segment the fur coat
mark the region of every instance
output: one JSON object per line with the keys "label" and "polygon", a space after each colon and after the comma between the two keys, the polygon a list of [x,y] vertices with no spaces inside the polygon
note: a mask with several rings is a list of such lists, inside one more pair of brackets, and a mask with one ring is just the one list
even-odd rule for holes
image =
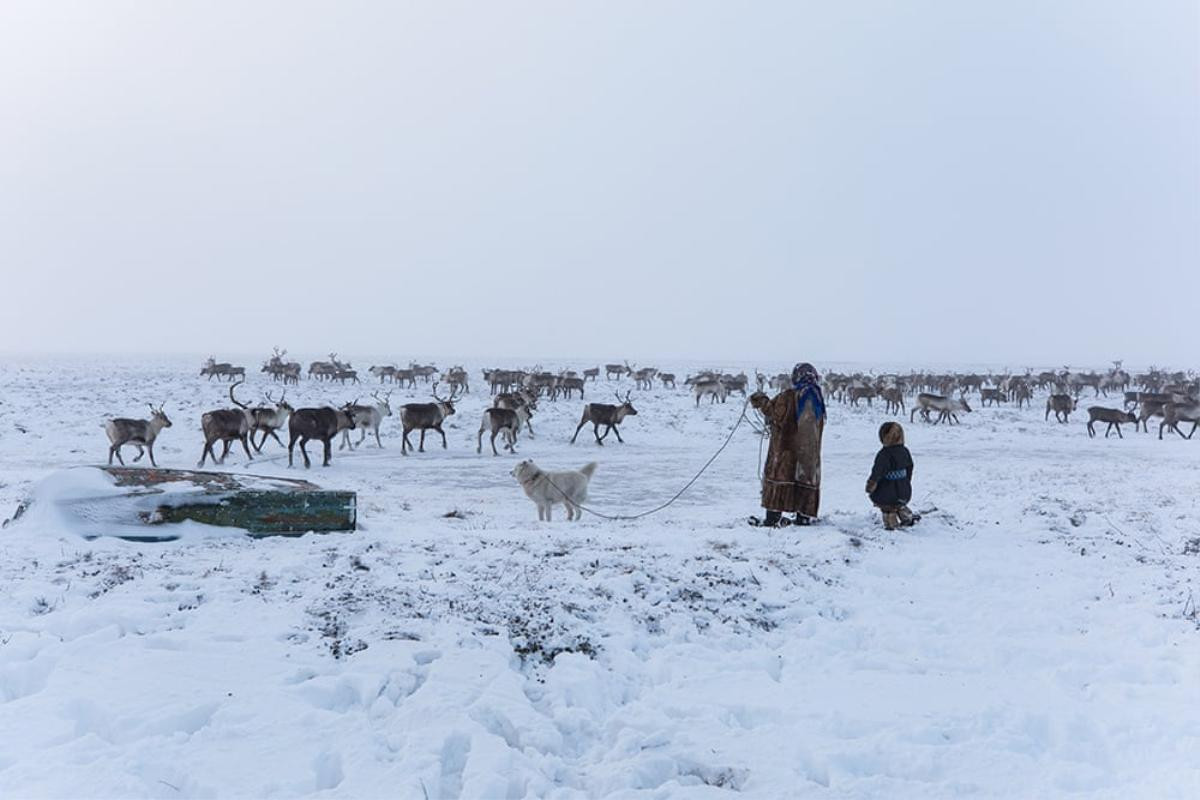
{"label": "fur coat", "polygon": [[770,441],[763,472],[762,505],[765,509],[816,517],[819,507],[821,472],[821,444],[825,419],[816,417],[811,404],[807,404],[798,419],[796,415],[796,389],[788,389],[771,398],[759,392],[751,397],[751,404],[763,413],[770,428]]}

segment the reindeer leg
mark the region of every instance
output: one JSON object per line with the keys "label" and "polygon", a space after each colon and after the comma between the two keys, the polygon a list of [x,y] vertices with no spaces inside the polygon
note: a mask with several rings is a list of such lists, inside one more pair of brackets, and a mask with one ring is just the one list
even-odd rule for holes
{"label": "reindeer leg", "polygon": [[332,446],[331,448],[332,437],[323,440],[323,453],[324,451],[323,467],[329,467],[331,462]]}
{"label": "reindeer leg", "polygon": [[119,445],[115,445],[110,448],[109,465],[111,465],[114,454],[121,466],[126,466],[121,455]]}
{"label": "reindeer leg", "polygon": [[411,428],[403,428],[402,439],[402,455],[407,455],[412,448],[411,444],[408,438]]}
{"label": "reindeer leg", "polygon": [[144,448],[140,445],[135,444],[134,446],[137,448],[137,455],[133,458],[133,463],[137,463],[139,461],[144,457],[145,453]]}
{"label": "reindeer leg", "polygon": [[374,430],[374,434],[377,441],[377,445],[379,449],[383,449],[381,441],[378,426]]}
{"label": "reindeer leg", "polygon": [[609,427],[616,435],[618,439],[619,443],[623,444],[623,440],[619,432],[619,426],[613,425]]}
{"label": "reindeer leg", "polygon": [[482,450],[482,436],[484,432],[484,428],[485,427],[481,426],[478,432],[477,437],[477,454],[481,454]]}
{"label": "reindeer leg", "polygon": [[498,456],[499,454],[495,446],[495,441],[498,431],[492,431],[490,439],[491,448],[493,451],[494,456]]}
{"label": "reindeer leg", "polygon": [[146,448],[147,453],[149,457],[152,467],[157,467],[153,451],[153,443],[147,443]]}
{"label": "reindeer leg", "polygon": [[586,416],[579,424],[576,429],[575,433],[569,443],[575,444],[579,432],[583,428],[587,421]]}
{"label": "reindeer leg", "polygon": [[[599,423],[594,423],[594,436],[598,445],[603,446],[603,438],[599,434]],[[604,435],[607,436],[607,429]]]}
{"label": "reindeer leg", "polygon": [[310,439],[310,437],[302,437],[300,441],[300,447],[304,460],[306,469],[311,468],[311,461],[306,449],[306,445]]}
{"label": "reindeer leg", "polygon": [[253,457],[251,453],[248,441],[248,435],[242,435],[240,439],[248,461],[252,461]]}

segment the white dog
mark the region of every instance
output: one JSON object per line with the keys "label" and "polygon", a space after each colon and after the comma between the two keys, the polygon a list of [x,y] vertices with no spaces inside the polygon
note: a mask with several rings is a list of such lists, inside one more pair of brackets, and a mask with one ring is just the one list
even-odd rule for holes
{"label": "white dog", "polygon": [[515,466],[511,473],[519,482],[527,495],[538,507],[539,520],[551,521],[551,511],[554,504],[561,503],[566,507],[568,521],[577,519],[583,515],[579,505],[586,501],[589,482],[597,466],[594,462],[586,465],[577,471],[564,471],[550,472],[539,469],[531,460],[524,460]]}

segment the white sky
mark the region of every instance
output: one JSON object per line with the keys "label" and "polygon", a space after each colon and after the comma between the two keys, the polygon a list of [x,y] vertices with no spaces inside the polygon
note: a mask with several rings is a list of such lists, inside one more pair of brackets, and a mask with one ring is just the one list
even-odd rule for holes
{"label": "white sky", "polygon": [[713,358],[1081,364],[1123,357],[1131,363],[1197,364],[1195,311],[1200,289],[1200,3],[1144,2],[647,2],[541,3],[57,2],[4,0],[0,7],[0,254],[5,286],[0,349],[15,352],[264,352],[279,343],[295,354],[489,355]]}

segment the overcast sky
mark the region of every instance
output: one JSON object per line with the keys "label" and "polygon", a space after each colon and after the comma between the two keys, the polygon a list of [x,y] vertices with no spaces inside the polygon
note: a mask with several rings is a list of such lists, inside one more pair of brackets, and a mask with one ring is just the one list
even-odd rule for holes
{"label": "overcast sky", "polygon": [[1111,358],[1197,367],[1196,309],[1200,298],[1200,18],[1195,0],[1049,2],[476,2],[3,2],[0,6],[0,258],[5,276],[0,350],[260,353],[279,343],[297,354],[491,355],[903,362],[1104,363]]}

